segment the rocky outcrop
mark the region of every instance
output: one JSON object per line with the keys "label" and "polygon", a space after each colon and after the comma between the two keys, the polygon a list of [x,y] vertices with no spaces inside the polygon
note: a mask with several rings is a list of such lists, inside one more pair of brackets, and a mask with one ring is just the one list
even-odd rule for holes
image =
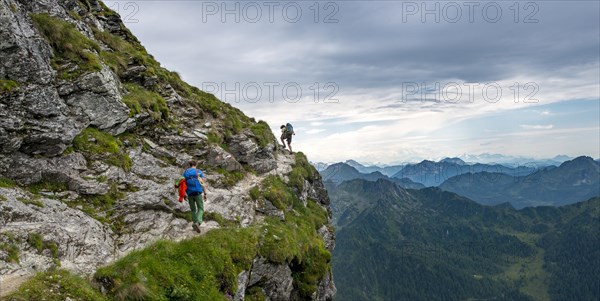
{"label": "rocky outcrop", "polygon": [[273,264],[269,263],[263,258],[258,258],[254,260],[247,285],[248,287],[256,285],[260,286],[269,300],[289,300],[292,292],[293,286],[292,272],[289,266],[284,264]]}
{"label": "rocky outcrop", "polygon": [[[25,5],[15,1],[3,0],[0,9],[0,54],[2,58],[0,69],[0,79],[7,78],[21,84],[17,91],[1,97],[0,114],[2,121],[0,128],[0,142],[4,147],[0,150],[4,154],[10,154],[18,151],[31,155],[42,155],[53,156],[61,154],[71,143],[74,137],[85,128],[91,125],[118,135],[131,127],[132,122],[125,124],[128,120],[129,109],[122,103],[117,78],[105,65],[100,72],[89,73],[71,82],[56,80],[56,72],[51,66],[50,61],[53,55],[52,50],[35,28],[27,14],[30,7],[35,13],[51,7],[52,1],[43,4],[29,3]],[[50,11],[64,16],[68,14],[55,3]]]}
{"label": "rocky outcrop", "polygon": [[[224,226],[218,222],[247,227],[261,223],[267,215],[283,218],[285,212],[260,199],[253,199],[250,192],[269,176],[276,176],[288,182],[296,156],[276,149],[276,140],[259,142],[255,129],[249,130],[254,120],[207,94],[180,81],[177,75],[161,68],[124,26],[119,17],[96,0],[0,0],[0,80],[15,83],[10,90],[0,90],[0,239],[0,283],[13,283],[57,265],[79,274],[91,274],[98,268],[162,238],[177,241],[198,235],[190,229],[188,202],[178,203],[173,185],[188,160],[198,160],[206,171],[209,197],[204,210],[217,217],[202,224],[203,233]],[[235,300],[243,300],[246,288],[260,286],[268,300],[288,300],[296,297],[290,265],[273,263],[257,255],[251,269],[240,274]],[[99,68],[86,69],[82,62],[70,62],[68,56],[61,57],[56,45],[37,28],[32,18],[37,14],[46,14],[61,25],[68,24],[81,35],[99,46],[82,50],[80,57],[91,57],[98,62]],[[302,191],[296,191],[301,201],[315,200],[326,209],[329,201],[321,179],[306,181]],[[336,291],[330,272],[324,272],[312,300],[331,300]],[[329,252],[334,248],[334,235],[328,226],[318,230]],[[128,52],[127,47],[115,49],[115,37],[124,41],[138,52]],[[136,88],[140,94],[131,96]]]}
{"label": "rocky outcrop", "polygon": [[[47,197],[38,197],[19,189],[12,189],[0,188],[0,194],[2,198],[0,216],[0,223],[2,227],[2,234],[10,234],[10,240],[20,242],[21,254],[18,263],[10,263],[0,260],[1,281],[8,281],[12,278],[27,275],[50,268],[55,264],[54,259],[60,260],[61,266],[80,273],[92,273],[98,265],[102,265],[115,259],[115,241],[113,233],[110,228],[76,208],[72,208],[63,202]],[[40,235],[43,244],[41,250],[36,250],[35,243],[31,241],[32,234]],[[57,247],[57,254],[51,254],[50,249],[45,247],[53,242]]]}

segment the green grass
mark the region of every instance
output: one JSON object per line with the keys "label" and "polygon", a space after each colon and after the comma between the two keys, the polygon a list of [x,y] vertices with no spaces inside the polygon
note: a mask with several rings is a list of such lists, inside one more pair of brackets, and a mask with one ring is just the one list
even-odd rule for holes
{"label": "green grass", "polygon": [[38,254],[42,254],[43,250],[49,249],[53,259],[55,265],[60,267],[59,253],[58,246],[55,242],[51,241],[47,241],[45,242],[42,235],[38,233],[29,233],[27,238],[27,242],[32,248],[36,250]]}
{"label": "green grass", "polygon": [[135,115],[142,112],[148,112],[155,121],[167,120],[169,117],[169,110],[165,101],[158,93],[147,90],[136,84],[129,83],[124,85],[128,92],[123,98],[123,102],[131,109],[131,113]]}
{"label": "green grass", "polygon": [[90,127],[82,131],[74,140],[74,145],[75,149],[93,154],[99,154],[108,153],[115,154],[120,151],[120,144],[118,140],[113,136],[107,133],[101,131],[95,128]]}
{"label": "green grass", "polygon": [[11,92],[13,90],[19,87],[19,85],[16,81],[4,79],[0,79],[0,95]]}
{"label": "green grass", "polygon": [[530,296],[535,300],[550,300],[549,289],[548,285],[549,281],[549,273],[544,268],[544,250],[536,246],[540,238],[539,235],[528,233],[518,232],[513,234],[522,241],[535,248],[536,252],[533,256],[521,258],[514,258],[515,262],[507,266],[502,274],[497,278],[504,278],[510,281],[519,283],[520,291],[521,292]]}
{"label": "green grass", "polygon": [[223,135],[221,135],[218,133],[214,131],[211,131],[207,133],[207,140],[209,144],[220,146],[223,149],[227,151],[228,151],[229,148],[225,142]]}
{"label": "green grass", "polygon": [[7,253],[6,263],[7,262],[11,263],[10,262],[19,264],[19,257],[20,251],[17,245],[11,242],[7,243],[0,243],[0,250]]}
{"label": "green grass", "polygon": [[[203,217],[203,219],[208,221],[211,220],[216,222],[222,227],[234,227],[239,226],[239,222],[237,221],[230,220],[226,219],[220,214],[216,212],[209,212],[205,211]],[[190,213],[187,214],[191,215]]]}
{"label": "green grass", "polygon": [[108,290],[108,295],[115,300],[126,300],[132,296],[136,296],[140,299],[161,300],[226,300],[225,294],[234,294],[237,288],[237,274],[243,270],[248,270],[255,255],[255,251],[258,240],[258,234],[255,228],[213,230],[203,236],[177,243],[161,241],[143,250],[131,253],[111,266],[99,269],[94,276],[95,280],[103,284]]}
{"label": "green grass", "polygon": [[53,181],[54,180],[45,180],[40,182],[28,185],[26,189],[32,193],[37,194],[38,194],[43,191],[48,191],[55,192],[64,191],[68,190],[68,187],[66,183]]}
{"label": "green grass", "polygon": [[0,187],[5,188],[12,188],[16,186],[16,183],[11,179],[0,177]]}
{"label": "green grass", "polygon": [[252,132],[256,137],[258,144],[261,148],[266,146],[274,141],[274,137],[272,132],[270,128],[267,123],[261,120],[257,123],[251,125],[250,128]]}
{"label": "green grass", "polygon": [[21,202],[25,204],[29,204],[34,205],[41,208],[44,208],[45,206],[38,198],[34,196],[33,198],[29,198],[17,197],[16,199]]}
{"label": "green grass", "polygon": [[265,226],[268,232],[262,245],[259,253],[273,262],[278,263],[290,262],[295,259],[302,261],[310,246],[323,246],[323,241],[317,233],[317,229],[327,222],[327,212],[313,201],[309,201],[307,208],[296,202],[294,206],[294,210],[285,213],[285,219],[282,221],[274,217],[267,217]]}
{"label": "green grass", "polygon": [[100,155],[105,156],[105,162],[111,165],[123,168],[126,171],[130,171],[132,164],[132,162],[128,154],[121,150],[121,143],[119,139],[109,134],[94,128],[90,127],[84,130],[78,135],[77,135],[73,141],[73,145],[75,149],[89,155]]}
{"label": "green grass", "polygon": [[58,259],[59,255],[58,246],[55,242],[52,241],[48,243],[47,246],[50,251],[52,256],[54,259]]}
{"label": "green grass", "polygon": [[59,69],[64,63],[69,62],[76,64],[79,67],[73,71],[64,71],[58,70],[61,78],[66,79],[73,79],[85,73],[102,70],[99,58],[94,52],[100,52],[100,47],[94,42],[78,31],[74,25],[60,19],[51,16],[47,14],[32,14],[31,17],[36,27],[52,47],[54,52],[52,64],[55,69]]}
{"label": "green grass", "polygon": [[68,13],[73,19],[78,20],[82,20],[82,18],[77,12],[73,11],[68,11]]}
{"label": "green grass", "polygon": [[304,181],[305,179],[312,183],[318,178],[318,173],[314,167],[309,163],[306,157],[302,152],[295,153],[295,163],[292,170],[289,175],[290,185],[296,188],[300,191],[304,189]]}
{"label": "green grass", "polygon": [[221,180],[223,184],[225,187],[230,188],[234,186],[240,181],[244,178],[244,173],[236,171],[232,172],[221,168],[217,168],[215,171],[224,176]]}
{"label": "green grass", "polygon": [[27,241],[30,246],[36,250],[37,250],[38,254],[39,254],[43,251],[44,247],[43,239],[42,235],[41,235],[37,233],[29,233]]}
{"label": "green grass", "polygon": [[258,186],[254,186],[249,192],[249,196],[250,194],[251,199],[255,201],[259,199],[261,194],[260,192],[260,188]]}
{"label": "green grass", "polygon": [[279,178],[271,176],[262,181],[260,189],[256,187],[251,190],[251,198],[260,199],[261,196],[268,200],[276,207],[284,210],[291,206],[292,210],[286,211],[284,221],[274,217],[266,217],[265,222],[265,232],[259,252],[262,256],[275,263],[292,263],[293,268],[294,285],[298,290],[301,296],[308,298],[317,288],[317,282],[325,273],[330,271],[331,254],[325,247],[322,239],[317,232],[320,227],[328,222],[328,215],[327,211],[310,199],[304,207],[291,187],[287,185]]}
{"label": "green grass", "polygon": [[54,301],[63,301],[69,298],[73,300],[100,301],[108,301],[98,290],[94,289],[90,282],[65,270],[52,269],[46,272],[40,273],[35,276],[26,282],[14,293],[6,297],[2,300],[13,301],[37,300]]}
{"label": "green grass", "polygon": [[264,293],[261,288],[257,286],[253,286],[253,287],[248,288],[245,293],[245,297],[244,300],[247,301],[265,301],[266,297]]}
{"label": "green grass", "polygon": [[293,191],[278,177],[274,176],[269,176],[263,180],[261,184],[261,189],[259,194],[263,196],[267,200],[272,203],[275,207],[281,210],[285,210],[292,205],[295,199],[297,198]]}
{"label": "green grass", "polygon": [[318,281],[331,269],[331,254],[325,247],[322,239],[316,231],[327,222],[327,212],[313,201],[309,201],[307,207],[303,207],[297,200],[294,204],[294,210],[286,212],[284,221],[271,217],[266,217],[266,233],[259,251],[261,255],[276,263],[292,263],[293,270],[294,285],[303,297],[308,298],[316,291]]}
{"label": "green grass", "polygon": [[78,0],[78,2],[82,4],[84,9],[88,9],[86,10],[90,11],[92,10],[92,8],[88,0]]}
{"label": "green grass", "polygon": [[222,143],[223,142],[221,137],[216,133],[214,131],[210,131],[207,135],[207,141],[212,144],[218,145]]}

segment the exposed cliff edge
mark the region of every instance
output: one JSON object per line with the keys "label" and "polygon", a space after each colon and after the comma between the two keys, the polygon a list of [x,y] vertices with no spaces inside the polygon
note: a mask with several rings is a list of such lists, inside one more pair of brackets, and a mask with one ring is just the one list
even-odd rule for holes
{"label": "exposed cliff edge", "polygon": [[[0,295],[10,300],[35,299],[36,294],[56,294],[71,300],[122,300],[136,294],[142,299],[193,300],[202,297],[242,300],[331,300],[335,292],[330,263],[335,238],[330,223],[329,200],[320,176],[301,153],[293,154],[280,149],[267,124],[245,116],[241,111],[182,81],[177,74],[162,68],[126,28],[118,15],[97,0],[0,0],[0,238]],[[201,237],[191,230],[187,203],[178,203],[172,185],[189,159],[199,160],[207,175],[209,196]],[[37,274],[12,295],[6,296],[24,281]]]}

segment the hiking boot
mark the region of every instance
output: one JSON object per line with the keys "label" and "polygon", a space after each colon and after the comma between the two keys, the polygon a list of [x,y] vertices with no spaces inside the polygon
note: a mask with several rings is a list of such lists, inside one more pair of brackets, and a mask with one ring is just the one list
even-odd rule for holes
{"label": "hiking boot", "polygon": [[192,227],[193,227],[194,231],[198,232],[199,233],[201,232],[200,227],[199,228],[198,224],[194,223]]}

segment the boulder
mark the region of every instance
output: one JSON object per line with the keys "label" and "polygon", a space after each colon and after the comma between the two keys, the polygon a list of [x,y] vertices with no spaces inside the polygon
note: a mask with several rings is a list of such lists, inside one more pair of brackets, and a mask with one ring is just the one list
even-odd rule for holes
{"label": "boulder", "polygon": [[254,259],[250,273],[250,278],[248,282],[248,287],[259,284],[261,286],[269,300],[277,301],[280,300],[289,300],[293,287],[293,283],[292,272],[288,265],[284,264],[275,264],[267,262],[264,258],[259,257]]}
{"label": "boulder", "polygon": [[224,169],[228,171],[244,171],[243,166],[229,153],[220,147],[215,145],[211,145],[208,150],[206,163],[212,166],[219,167]]}

